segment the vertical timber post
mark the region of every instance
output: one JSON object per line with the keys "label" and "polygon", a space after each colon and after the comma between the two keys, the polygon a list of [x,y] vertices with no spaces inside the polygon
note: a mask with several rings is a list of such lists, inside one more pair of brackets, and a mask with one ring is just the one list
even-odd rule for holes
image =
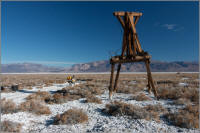
{"label": "vertical timber post", "polygon": [[114,68],[115,64],[113,63],[111,63],[111,73],[110,80],[109,93],[109,99],[111,100],[112,99],[113,85],[113,80],[114,72]]}
{"label": "vertical timber post", "polygon": [[[150,67],[150,60],[148,59],[149,60],[145,60],[146,68],[147,72],[148,80],[149,87],[153,87],[152,88],[154,94],[157,98],[158,100],[158,95],[154,85],[153,79],[151,74]],[[149,85],[149,83],[150,83],[150,84]]]}
{"label": "vertical timber post", "polygon": [[114,88],[114,92],[116,92],[118,80],[121,67],[121,63],[118,64],[117,72],[115,80]]}

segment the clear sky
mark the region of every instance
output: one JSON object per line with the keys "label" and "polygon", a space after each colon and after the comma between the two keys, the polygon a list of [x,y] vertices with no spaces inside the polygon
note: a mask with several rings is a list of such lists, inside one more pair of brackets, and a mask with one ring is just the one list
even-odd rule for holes
{"label": "clear sky", "polygon": [[109,59],[114,52],[120,53],[120,49],[122,44],[122,39],[123,31],[119,22],[112,14],[115,11],[131,11],[142,12],[143,14],[136,26],[140,42],[143,49],[151,54],[153,60],[166,61],[198,61],[198,54],[199,44],[198,40],[199,34],[198,32],[199,26],[198,2],[136,2],[131,2],[2,2],[2,44],[1,48],[2,54],[2,63],[27,62],[35,62],[47,64],[59,65],[63,66],[75,63],[81,63]]}

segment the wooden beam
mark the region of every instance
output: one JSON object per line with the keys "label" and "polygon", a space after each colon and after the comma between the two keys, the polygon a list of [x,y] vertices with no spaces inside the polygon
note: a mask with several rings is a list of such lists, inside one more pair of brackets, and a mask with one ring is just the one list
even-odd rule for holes
{"label": "wooden beam", "polygon": [[124,32],[123,38],[122,51],[121,56],[124,56],[126,49],[126,29]]}
{"label": "wooden beam", "polygon": [[113,87],[113,82],[114,68],[115,64],[113,63],[111,63],[111,73],[110,80],[109,93],[109,99],[113,98],[112,97]]}
{"label": "wooden beam", "polygon": [[136,16],[135,18],[134,25],[136,25],[140,17],[141,16]]}
{"label": "wooden beam", "polygon": [[131,29],[133,30],[133,34],[137,32],[136,31],[135,25],[133,21],[133,16],[128,15],[128,18],[131,25]]}
{"label": "wooden beam", "polygon": [[129,29],[129,22],[127,14],[124,16],[125,28],[127,34],[126,35],[126,45],[125,43],[126,47],[126,55],[130,55],[129,46],[128,42],[129,43],[128,37],[129,31],[128,27]]}
{"label": "wooden beam", "polygon": [[135,36],[137,44],[136,44],[138,48],[138,52],[141,53],[143,51],[140,44],[138,37],[138,35],[136,33]]}
{"label": "wooden beam", "polygon": [[130,55],[134,55],[135,57],[135,52],[133,52],[132,47],[131,37],[131,33],[129,31],[128,38],[128,42]]}
{"label": "wooden beam", "polygon": [[120,62],[118,65],[117,72],[115,80],[114,88],[113,91],[116,92],[118,81],[120,71],[121,67],[121,66]]}
{"label": "wooden beam", "polygon": [[117,18],[120,22],[123,28],[124,30],[125,28],[125,24],[122,18],[120,17],[122,16],[116,16]]}
{"label": "wooden beam", "polygon": [[145,57],[140,56],[136,56],[131,59],[126,59],[128,58],[124,59],[116,58],[111,58],[110,62],[115,63],[124,63],[137,62],[145,61],[146,59],[150,59],[150,56],[143,56]]}
{"label": "wooden beam", "polygon": [[158,96],[156,88],[155,88],[153,80],[150,69],[150,60],[146,60],[145,62],[147,71],[147,75],[148,75],[149,82],[153,90],[154,95],[158,100]]}
{"label": "wooden beam", "polygon": [[134,34],[132,36],[132,41],[134,53],[137,54],[138,47],[137,47],[136,43],[136,39],[134,38],[136,38]]}
{"label": "wooden beam", "polygon": [[124,16],[125,14],[126,13],[129,15],[134,16],[142,16],[142,13],[133,12],[122,12],[118,11],[120,12],[114,12],[113,15],[116,16]]}

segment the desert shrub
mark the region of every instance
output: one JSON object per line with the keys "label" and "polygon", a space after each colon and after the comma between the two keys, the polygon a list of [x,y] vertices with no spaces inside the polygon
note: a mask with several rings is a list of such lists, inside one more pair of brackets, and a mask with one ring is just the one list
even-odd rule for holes
{"label": "desert shrub", "polygon": [[180,93],[178,93],[178,90],[173,88],[172,89],[168,88],[160,88],[158,89],[159,99],[178,99],[180,97]]}
{"label": "desert shrub", "polygon": [[45,102],[50,104],[54,103],[58,104],[59,103],[63,103],[69,101],[76,100],[82,98],[91,98],[87,100],[93,101],[96,100],[96,102],[101,102],[93,97],[91,96],[93,95],[102,94],[103,92],[104,91],[100,89],[95,87],[93,88],[85,87],[88,85],[81,85],[77,86],[64,88],[60,90],[57,91],[54,95],[50,97],[45,99]]}
{"label": "desert shrub", "polygon": [[179,105],[190,104],[190,100],[185,98],[180,98],[178,99],[173,101],[173,104]]}
{"label": "desert shrub", "polygon": [[18,109],[16,105],[13,101],[8,99],[7,101],[4,97],[3,100],[2,98],[0,103],[1,105],[1,113],[5,114],[10,113],[15,113],[19,110]]}
{"label": "desert shrub", "polygon": [[139,93],[138,95],[131,96],[130,99],[138,101],[146,101],[153,100],[151,98],[147,96],[143,93]]}
{"label": "desert shrub", "polygon": [[28,100],[38,100],[43,101],[48,98],[51,97],[50,93],[48,92],[43,91],[39,91],[37,92],[32,94],[25,98]]}
{"label": "desert shrub", "polygon": [[126,81],[122,81],[118,83],[118,86],[116,92],[118,93],[133,94],[134,94],[144,89],[146,85],[146,84],[141,83],[140,84],[138,80],[136,84],[129,84],[132,82],[128,81],[130,82]]}
{"label": "desert shrub", "polygon": [[117,116],[117,115],[121,116],[125,115],[129,116],[134,119],[147,119],[145,120],[154,119],[158,119],[158,117],[157,113],[152,113],[147,111],[143,108],[138,106],[130,105],[132,104],[127,104],[122,102],[114,101],[113,103],[109,104],[107,104],[105,109],[103,109],[103,112],[108,114],[110,115]]}
{"label": "desert shrub", "polygon": [[199,103],[199,92],[198,88],[188,88],[186,92],[182,97],[183,98],[191,99],[189,100],[195,103]]}
{"label": "desert shrub", "polygon": [[86,103],[96,103],[101,104],[102,103],[101,99],[98,98],[92,95],[88,96],[86,99]]}
{"label": "desert shrub", "polygon": [[87,91],[91,92],[91,94],[95,95],[99,95],[104,93],[104,90],[99,88],[102,88],[100,87],[92,87],[94,88],[89,88],[89,90]]}
{"label": "desert shrub", "polygon": [[51,112],[48,106],[43,105],[41,102],[42,101],[33,100],[30,100],[26,101],[20,104],[19,106],[19,110],[26,111],[39,115],[44,114],[48,115],[52,113]]}
{"label": "desert shrub", "polygon": [[179,111],[174,113],[168,113],[163,116],[172,124],[176,126],[178,126],[184,128],[199,128],[199,114],[198,105],[193,105],[195,106],[189,105],[188,105],[183,109],[179,109]]}
{"label": "desert shrub", "polygon": [[19,123],[14,122],[6,120],[2,122],[1,123],[1,131],[6,132],[20,132],[22,127],[23,126]]}
{"label": "desert shrub", "polygon": [[148,105],[143,108],[146,109],[148,111],[152,112],[156,112],[160,114],[160,113],[164,114],[162,113],[167,113],[168,112],[167,109],[162,106],[163,105],[158,104],[156,105]]}
{"label": "desert shrub", "polygon": [[32,86],[28,86],[27,88],[28,90],[32,90],[33,89]]}
{"label": "desert shrub", "polygon": [[180,98],[183,98],[188,99],[193,102],[198,103],[199,103],[199,92],[197,88],[187,88],[181,87],[177,87],[175,88],[164,88],[158,89],[159,98],[162,99],[169,99],[176,100]]}
{"label": "desert shrub", "polygon": [[58,104],[59,104],[74,100],[76,100],[80,98],[82,98],[78,95],[72,95],[68,93],[64,94],[64,95],[61,93],[55,93],[53,96],[45,99],[45,102],[49,104],[55,104],[53,103]]}
{"label": "desert shrub", "polygon": [[88,117],[87,114],[80,109],[73,108],[75,109],[70,109],[67,111],[61,114],[56,115],[54,119],[54,122],[53,123],[57,125],[60,124],[72,124],[83,123],[88,121]]}

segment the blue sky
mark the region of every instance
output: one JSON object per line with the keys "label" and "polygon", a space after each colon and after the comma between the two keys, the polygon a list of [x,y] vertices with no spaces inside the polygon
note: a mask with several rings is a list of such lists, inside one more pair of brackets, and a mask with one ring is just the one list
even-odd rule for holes
{"label": "blue sky", "polygon": [[199,29],[198,6],[198,2],[2,2],[2,57],[2,63],[27,62],[31,62],[62,66],[67,66],[76,63],[81,63],[109,59],[115,52],[120,53],[120,49],[122,44],[122,36],[123,32],[120,24],[116,18],[111,14],[115,11],[131,11],[142,12],[143,14],[136,27],[141,44],[144,51],[148,51],[152,56],[152,60],[169,61],[198,61],[198,54],[199,44],[198,39],[199,35],[198,30]]}

